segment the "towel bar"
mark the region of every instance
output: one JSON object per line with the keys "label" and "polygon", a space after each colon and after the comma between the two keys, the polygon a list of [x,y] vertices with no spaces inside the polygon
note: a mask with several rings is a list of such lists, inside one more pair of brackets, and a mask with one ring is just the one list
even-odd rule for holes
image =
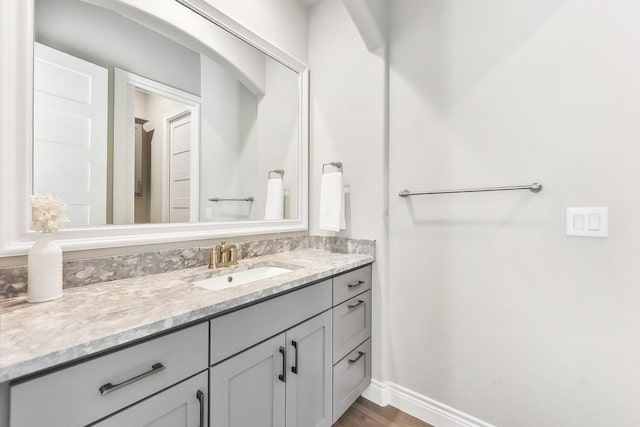
{"label": "towel bar", "polygon": [[212,202],[232,201],[238,201],[251,202],[255,201],[253,196],[248,196],[250,197],[242,198],[209,198],[208,200]]}
{"label": "towel bar", "polygon": [[322,172],[324,175],[325,171],[325,167],[328,166],[332,166],[337,168],[341,170],[343,166],[342,162],[341,162],[331,161],[333,162],[324,163],[322,167]]}
{"label": "towel bar", "polygon": [[272,173],[279,174],[282,179],[285,172],[283,169],[275,169],[273,170],[268,171],[268,179],[270,179]]}
{"label": "towel bar", "polygon": [[541,183],[533,183],[529,185],[515,186],[495,187],[460,189],[449,190],[429,191],[424,191],[414,192],[407,190],[400,191],[398,195],[404,198],[416,195],[427,195],[446,194],[463,193],[486,192],[503,191],[524,190],[528,190],[534,193],[539,193],[543,187]]}

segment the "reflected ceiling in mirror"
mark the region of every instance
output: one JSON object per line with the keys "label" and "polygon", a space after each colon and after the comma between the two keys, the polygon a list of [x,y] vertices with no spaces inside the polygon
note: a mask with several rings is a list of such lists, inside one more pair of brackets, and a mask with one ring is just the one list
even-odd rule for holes
{"label": "reflected ceiling in mirror", "polygon": [[278,220],[299,219],[301,198],[300,75],[173,0],[146,1],[144,10],[135,7],[131,1],[35,0],[34,92],[33,193],[50,193],[69,204],[70,228],[109,225]]}

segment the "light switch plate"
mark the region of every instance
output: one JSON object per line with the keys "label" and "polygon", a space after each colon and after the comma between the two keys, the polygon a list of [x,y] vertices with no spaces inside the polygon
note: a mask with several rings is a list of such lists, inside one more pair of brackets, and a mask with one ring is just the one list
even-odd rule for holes
{"label": "light switch plate", "polygon": [[608,237],[608,207],[568,207],[566,210],[566,232],[567,236],[600,237]]}

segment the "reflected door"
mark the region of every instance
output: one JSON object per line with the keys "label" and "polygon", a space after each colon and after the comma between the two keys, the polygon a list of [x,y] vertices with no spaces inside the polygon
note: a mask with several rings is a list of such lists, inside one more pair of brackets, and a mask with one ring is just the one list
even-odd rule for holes
{"label": "reflected door", "polygon": [[192,172],[191,168],[192,146],[192,118],[190,112],[169,122],[170,164],[170,222],[189,222],[191,211],[191,178]]}
{"label": "reflected door", "polygon": [[34,193],[52,194],[69,204],[67,212],[72,226],[102,225],[106,223],[107,199],[107,109],[108,73],[107,69],[36,42],[34,49],[34,106],[33,189]]}

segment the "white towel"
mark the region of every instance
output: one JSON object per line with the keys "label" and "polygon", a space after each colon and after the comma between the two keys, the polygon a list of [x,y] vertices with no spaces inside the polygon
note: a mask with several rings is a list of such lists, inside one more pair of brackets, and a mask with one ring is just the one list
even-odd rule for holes
{"label": "white towel", "polygon": [[346,228],[345,213],[345,199],[343,183],[343,176],[341,172],[322,174],[320,199],[319,228],[325,230],[338,232]]}
{"label": "white towel", "polygon": [[267,191],[265,209],[265,220],[279,220],[284,219],[284,201],[283,180],[279,178],[268,179],[267,187]]}

